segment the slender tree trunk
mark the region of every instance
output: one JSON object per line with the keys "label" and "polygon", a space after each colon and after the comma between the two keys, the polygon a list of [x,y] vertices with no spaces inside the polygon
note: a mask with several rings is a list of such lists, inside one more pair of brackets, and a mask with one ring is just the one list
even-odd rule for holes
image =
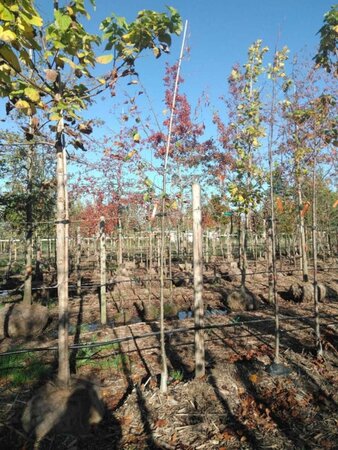
{"label": "slender tree trunk", "polygon": [[244,293],[246,286],[247,261],[247,242],[248,220],[248,215],[249,214],[245,213],[244,221],[240,215],[239,221],[240,219],[239,228],[239,252],[240,256],[239,260],[240,262],[241,278],[241,289]]}
{"label": "slender tree trunk", "polygon": [[323,355],[323,351],[321,342],[320,325],[319,303],[318,292],[317,265],[317,209],[316,176],[316,157],[315,155],[313,165],[313,180],[312,185],[313,193],[312,222],[312,235],[313,257],[314,298],[315,329],[316,343],[317,356],[320,357]]}
{"label": "slender tree trunk", "polygon": [[81,233],[80,226],[77,227],[76,242],[76,264],[77,284],[77,295],[80,296],[81,294],[81,252],[82,248],[81,243]]}
{"label": "slender tree trunk", "polygon": [[122,232],[122,226],[120,216],[118,219],[118,254],[117,258],[118,266],[121,266],[123,262],[123,251]]}
{"label": "slender tree trunk", "polygon": [[33,244],[33,205],[32,198],[33,176],[33,170],[34,148],[31,144],[28,149],[27,162],[27,189],[26,212],[26,222],[25,245],[25,271],[24,290],[23,303],[29,306],[32,302],[32,266]]}
{"label": "slender tree trunk", "polygon": [[301,253],[301,257],[303,276],[303,281],[308,283],[308,264],[306,246],[305,225],[304,216],[302,212],[303,204],[301,185],[299,176],[297,179],[297,193],[299,213],[300,240],[301,250],[300,248]]}
{"label": "slender tree trunk", "polygon": [[106,294],[106,250],[105,227],[105,220],[104,216],[101,216],[100,221],[100,252],[100,286],[101,320],[101,324],[106,326],[107,320]]}
{"label": "slender tree trunk", "polygon": [[[165,332],[164,319],[164,269],[165,247],[165,195],[163,195],[162,201],[162,205],[161,212],[162,210],[161,225],[161,231],[160,254],[160,328],[161,362],[161,383],[160,388],[162,393],[166,393],[167,391],[168,369],[167,364],[167,360],[165,346],[165,337],[164,330]],[[164,172],[163,179],[163,184],[164,188],[163,190],[165,193],[166,179],[166,175]]]}
{"label": "slender tree trunk", "polygon": [[165,247],[165,216],[166,184],[168,159],[171,142],[172,125],[175,108],[178,86],[181,63],[183,58],[184,46],[187,29],[187,22],[186,20],[183,34],[183,38],[181,48],[178,64],[175,82],[171,111],[168,129],[165,157],[163,168],[162,196],[161,209],[162,214],[161,223],[160,271],[160,331],[161,353],[161,383],[160,388],[162,393],[166,393],[167,391],[168,370],[166,353],[165,349],[164,320],[164,269]]}
{"label": "slender tree trunk", "polygon": [[269,228],[268,232],[269,246],[269,301],[274,303],[275,331],[275,349],[274,362],[279,364],[280,342],[279,306],[277,295],[277,279],[276,256],[276,229],[275,214],[273,172],[273,150],[272,146],[274,134],[274,115],[275,109],[276,91],[275,78],[272,87],[272,99],[270,115],[270,122],[268,142],[269,173],[270,184],[269,188],[270,200],[270,219],[268,224]]}

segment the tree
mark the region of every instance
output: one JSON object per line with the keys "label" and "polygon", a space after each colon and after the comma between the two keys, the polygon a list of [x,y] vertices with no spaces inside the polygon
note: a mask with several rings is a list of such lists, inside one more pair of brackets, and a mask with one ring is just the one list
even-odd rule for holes
{"label": "tree", "polygon": [[[48,119],[53,122],[52,130],[55,134],[54,144],[57,162],[57,263],[59,310],[59,381],[67,385],[69,381],[68,340],[68,214],[67,177],[65,146],[66,129],[75,129],[85,134],[91,133],[91,127],[81,120],[81,112],[91,104],[95,95],[107,89],[114,90],[118,79],[133,73],[137,57],[144,49],[152,49],[156,58],[170,45],[172,32],[178,34],[181,30],[181,19],[176,10],[169,7],[169,15],[147,10],[140,11],[135,21],[128,24],[126,20],[113,14],[102,22],[101,29],[105,43],[105,50],[113,53],[96,57],[94,47],[102,42],[101,37],[88,33],[80,21],[83,16],[89,18],[83,0],[75,0],[60,8],[58,0],[54,0],[54,16],[52,22],[43,29],[43,20],[35,8],[33,0],[23,0],[19,6],[15,0],[0,0],[0,21],[3,44],[0,50],[0,96],[8,98],[7,110],[15,108],[22,113],[32,117],[40,111],[48,115]],[[95,79],[90,72],[96,63],[112,64],[112,69],[106,76]],[[69,141],[76,148],[83,149],[83,142],[75,138]],[[34,74],[28,78],[24,65]],[[29,53],[29,49],[35,53],[33,59]]]}
{"label": "tree", "polygon": [[338,4],[334,4],[331,8],[324,16],[324,23],[323,25],[317,34],[320,34],[320,42],[318,52],[314,58],[317,67],[322,67],[328,72],[333,71],[334,75],[338,78],[338,63],[337,59],[338,53]]}
{"label": "tree", "polygon": [[10,223],[20,232],[25,232],[25,269],[23,302],[28,305],[32,303],[32,281],[33,269],[32,265],[33,255],[33,231],[38,226],[38,222],[49,222],[55,211],[55,179],[53,173],[54,168],[49,148],[41,145],[36,148],[34,143],[24,140],[21,134],[6,131],[0,133],[0,139],[1,145],[4,149],[4,163],[0,170],[3,179],[7,180],[5,187],[0,196],[0,203],[2,207],[2,219]]}
{"label": "tree", "polygon": [[314,158],[319,162],[329,162],[334,155],[331,145],[336,142],[335,107],[336,102],[328,83],[323,89],[321,85],[328,81],[312,68],[300,70],[294,70],[290,80],[294,87],[286,92],[286,98],[282,103],[283,126],[285,139],[280,148],[282,152],[290,158],[291,170],[293,176],[296,193],[301,257],[304,283],[308,281],[308,263],[306,241],[305,205],[311,198],[304,199],[302,186],[305,178],[313,166]]}
{"label": "tree", "polygon": [[263,56],[268,51],[268,47],[262,47],[262,41],[258,40],[248,48],[248,60],[242,70],[237,66],[232,69],[229,79],[230,98],[228,104],[230,108],[229,115],[231,122],[226,126],[220,121],[219,116],[214,116],[218,128],[222,145],[227,148],[230,154],[226,159],[231,162],[231,167],[234,174],[233,179],[228,185],[229,195],[229,202],[235,207],[239,214],[240,250],[240,267],[242,275],[241,288],[245,290],[245,285],[247,265],[246,257],[247,245],[247,234],[249,223],[249,214],[262,201],[263,191],[262,186],[264,179],[262,170],[257,166],[256,155],[260,145],[260,139],[265,136],[265,131],[262,125],[262,117],[261,113],[262,103],[260,96],[260,90],[257,85],[259,77],[263,72]]}

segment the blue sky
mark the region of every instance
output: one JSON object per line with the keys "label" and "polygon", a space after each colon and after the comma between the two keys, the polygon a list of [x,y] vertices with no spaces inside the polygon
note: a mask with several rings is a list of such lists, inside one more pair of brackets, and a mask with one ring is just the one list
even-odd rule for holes
{"label": "blue sky", "polygon": [[[226,91],[226,79],[234,63],[245,61],[248,46],[258,38],[263,39],[264,44],[272,49],[277,45],[281,47],[287,45],[290,49],[292,55],[306,48],[310,55],[314,54],[320,38],[316,33],[322,25],[324,13],[329,10],[335,0],[177,0],[169,0],[164,2],[159,0],[114,0],[111,4],[116,14],[126,16],[131,21],[139,9],[149,9],[164,10],[167,3],[179,10],[184,20],[188,20],[189,24],[187,44],[190,48],[190,56],[183,62],[182,73],[185,80],[184,89],[193,103],[203,90],[210,95],[211,103],[216,103],[219,96]],[[155,61],[150,54],[143,57],[138,66],[141,79],[152,99],[156,101],[163,98],[163,86],[162,81],[165,60],[173,63],[179,54],[181,39],[177,37],[173,44],[170,57],[165,57]],[[103,18],[109,13],[109,3],[105,0],[97,0],[97,11],[93,16],[94,22]]]}
{"label": "blue sky", "polygon": [[[92,17],[87,24],[89,32],[97,33],[100,22],[112,12],[125,17],[129,20],[133,20],[140,9],[151,9],[159,11],[166,11],[166,4],[175,7],[181,14],[183,21],[189,21],[186,45],[190,48],[189,55],[185,57],[182,66],[182,75],[185,81],[183,89],[193,106],[203,91],[210,97],[211,109],[203,114],[201,118],[206,124],[206,138],[216,135],[211,123],[211,110],[222,106],[218,98],[227,93],[227,78],[234,63],[245,63],[248,48],[255,40],[262,39],[264,45],[273,50],[276,46],[280,48],[285,45],[289,47],[291,57],[304,50],[312,57],[316,51],[319,41],[318,31],[323,23],[323,17],[335,0],[166,0],[115,0],[110,2],[106,0],[96,0],[96,12],[92,8],[88,1],[88,10]],[[173,64],[179,56],[182,37],[174,37],[170,54],[155,60],[151,52],[142,55],[136,66],[142,84],[151,100],[160,122],[162,122],[163,99],[164,95],[163,79],[166,62]],[[117,119],[124,107],[119,104],[121,96],[110,98],[106,96],[104,100],[98,98],[97,103],[88,111],[87,118],[98,117],[106,120],[107,128],[117,131],[120,125]],[[46,18],[52,11],[52,0],[36,0],[36,4],[41,14]],[[146,99],[143,95],[140,99],[142,108],[146,109],[147,105]],[[131,85],[128,89],[132,96],[137,88]],[[97,136],[102,135],[105,131],[104,127],[96,131]],[[102,73],[108,70],[109,66],[101,66]],[[126,88],[122,83],[119,90],[121,94]],[[95,155],[88,155],[91,160],[95,159]],[[3,108],[1,116],[6,115]],[[60,7],[65,3],[60,0]]]}
{"label": "blue sky", "polygon": [[[233,64],[245,62],[248,45],[258,39],[262,39],[264,44],[272,49],[286,45],[290,50],[290,57],[305,49],[312,57],[315,53],[320,38],[316,33],[322,25],[324,13],[328,11],[336,0],[173,0],[115,0],[111,2],[104,0],[96,0],[96,12],[89,5],[88,10],[93,18],[88,24],[90,32],[96,32],[100,21],[112,12],[125,17],[129,20],[133,20],[140,9],[151,9],[164,12],[167,5],[173,6],[180,12],[183,19],[189,21],[187,44],[190,49],[190,55],[183,61],[182,74],[185,81],[184,89],[193,105],[203,91],[209,95],[211,104],[217,106],[219,96],[226,93],[227,85],[226,81]],[[164,91],[162,80],[165,62],[174,63],[179,55],[181,38],[174,38],[170,54],[155,60],[150,52],[142,56],[137,65],[140,78],[160,117],[163,107],[162,102]],[[39,9],[42,14],[48,13],[47,5],[51,5],[53,1],[38,0]],[[110,101],[104,103],[99,102],[92,112],[98,115],[105,110]],[[117,102],[117,97],[110,102]]]}

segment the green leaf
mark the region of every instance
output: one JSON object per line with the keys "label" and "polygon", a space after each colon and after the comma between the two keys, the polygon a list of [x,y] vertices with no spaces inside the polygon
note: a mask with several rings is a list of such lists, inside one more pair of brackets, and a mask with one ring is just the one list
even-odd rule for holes
{"label": "green leaf", "polygon": [[111,54],[107,55],[103,55],[96,57],[96,62],[100,63],[101,64],[106,64],[110,63],[113,59],[113,55]]}
{"label": "green leaf", "polygon": [[6,21],[10,22],[15,20],[15,16],[14,15],[10,10],[5,7],[3,3],[1,4],[0,5],[0,20],[3,20],[5,23]]}
{"label": "green leaf", "polygon": [[14,53],[9,47],[5,45],[6,46],[1,47],[0,50],[0,54],[5,61],[17,72],[21,72],[21,69],[20,64],[18,59]]}
{"label": "green leaf", "polygon": [[144,181],[144,183],[148,188],[152,187],[153,184],[151,180],[147,177]]}
{"label": "green leaf", "polygon": [[34,15],[26,19],[28,24],[38,27],[42,27],[43,23],[43,19],[39,16],[38,15]]}
{"label": "green leaf", "polygon": [[53,12],[55,13],[54,14],[57,26],[59,30],[64,32],[65,31],[68,29],[72,22],[72,21],[71,17],[62,13],[61,11],[57,10]]}

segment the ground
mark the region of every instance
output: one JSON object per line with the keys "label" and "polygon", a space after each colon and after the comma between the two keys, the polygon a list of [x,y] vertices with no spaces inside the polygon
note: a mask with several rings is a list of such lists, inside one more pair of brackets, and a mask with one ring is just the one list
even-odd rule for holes
{"label": "ground", "polygon": [[[161,366],[157,316],[159,300],[158,284],[152,280],[152,288],[142,280],[141,272],[133,271],[132,285],[112,289],[108,295],[108,326],[101,327],[97,292],[86,286],[81,297],[72,296],[71,305],[70,343],[105,342],[120,339],[118,343],[87,349],[71,349],[71,366],[77,377],[88,377],[100,387],[106,410],[104,418],[86,437],[67,434],[49,434],[41,444],[40,449],[124,449],[128,450],[157,449],[298,449],[336,449],[338,440],[338,349],[337,331],[338,289],[337,272],[333,264],[329,271],[319,271],[319,280],[328,287],[328,296],[320,305],[323,358],[317,358],[315,348],[313,304],[294,304],[288,300],[287,288],[299,279],[299,273],[285,266],[278,276],[278,296],[281,318],[281,343],[279,372],[273,364],[275,354],[274,309],[267,301],[268,283],[262,267],[253,263],[248,278],[248,289],[255,295],[258,310],[224,313],[226,295],[239,285],[236,276],[219,278],[211,264],[205,272],[204,298],[208,312],[204,323],[210,327],[205,331],[206,373],[202,379],[194,379],[194,333],[190,330],[182,330],[193,326],[193,318],[188,317],[193,304],[192,288],[189,284],[172,290],[166,285],[167,308],[166,338],[169,375],[168,394],[161,393],[159,387]],[[2,371],[1,383],[0,434],[0,449],[32,449],[34,444],[23,431],[20,419],[26,403],[35,391],[55,370],[55,351],[39,352],[39,364],[49,369],[37,380],[28,376],[30,367],[26,369],[27,378],[22,383],[16,382],[11,371]],[[43,335],[25,341],[4,339],[1,343],[1,352],[15,348],[52,347],[56,345],[56,305],[52,304],[50,309],[52,320]],[[96,281],[88,271],[87,285]],[[27,360],[20,360],[20,364],[27,365]]]}

